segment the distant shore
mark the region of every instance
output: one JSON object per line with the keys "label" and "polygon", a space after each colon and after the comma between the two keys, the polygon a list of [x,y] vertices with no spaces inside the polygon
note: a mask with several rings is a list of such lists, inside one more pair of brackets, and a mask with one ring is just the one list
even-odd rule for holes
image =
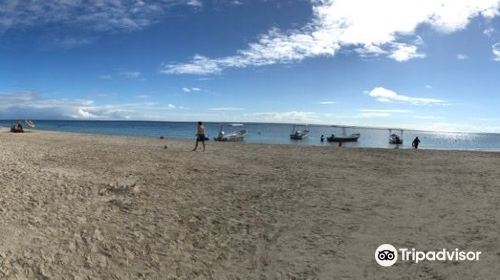
{"label": "distant shore", "polygon": [[[500,158],[497,153],[457,151],[322,148],[313,146],[225,143],[208,142],[206,152],[191,152],[193,141],[35,131],[31,133],[15,134],[0,130],[0,179],[2,183],[0,239],[0,278],[111,279],[402,279],[494,279],[500,272],[500,246],[498,240],[500,213]],[[473,263],[398,263],[392,268],[382,268],[374,261],[374,250],[383,243],[428,250],[446,248],[482,251],[481,260]]]}

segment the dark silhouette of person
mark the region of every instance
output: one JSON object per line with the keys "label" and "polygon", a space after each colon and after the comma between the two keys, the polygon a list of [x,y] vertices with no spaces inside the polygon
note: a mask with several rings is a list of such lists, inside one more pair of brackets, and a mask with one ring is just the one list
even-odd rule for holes
{"label": "dark silhouette of person", "polygon": [[412,145],[412,147],[416,149],[418,149],[419,143],[421,142],[418,137],[418,136],[413,140]]}
{"label": "dark silhouette of person", "polygon": [[323,144],[325,137],[324,139],[324,135],[321,135],[320,140]]}

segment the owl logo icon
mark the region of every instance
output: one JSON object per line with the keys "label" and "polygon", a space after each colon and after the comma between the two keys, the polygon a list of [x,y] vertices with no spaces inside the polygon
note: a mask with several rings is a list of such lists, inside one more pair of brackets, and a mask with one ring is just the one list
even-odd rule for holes
{"label": "owl logo icon", "polygon": [[397,260],[397,250],[395,247],[390,244],[383,244],[378,247],[375,252],[375,259],[378,264],[384,267],[389,267],[395,264]]}

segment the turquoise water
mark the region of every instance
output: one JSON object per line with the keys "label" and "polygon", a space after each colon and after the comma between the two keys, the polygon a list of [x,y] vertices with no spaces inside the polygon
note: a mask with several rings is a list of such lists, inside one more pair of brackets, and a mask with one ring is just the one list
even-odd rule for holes
{"label": "turquoise water", "polygon": [[[157,137],[164,136],[169,138],[188,139],[194,139],[196,122],[160,122],[138,121],[64,121],[60,120],[48,121],[36,121],[37,129],[44,130],[98,134],[150,137]],[[432,132],[424,131],[405,130],[403,134],[404,143],[397,148],[411,148],[411,143],[416,135],[421,141],[420,147],[424,149],[488,150],[500,150],[500,134],[464,133]],[[266,143],[300,145],[312,145],[335,146],[335,143],[320,143],[321,134],[327,136],[333,133],[340,135],[343,133],[343,129],[329,126],[309,125],[310,133],[308,138],[298,141],[288,139],[293,128],[293,124],[244,123],[243,128],[249,131],[244,142],[257,143]],[[361,128],[346,128],[345,133],[360,133],[361,137],[354,143],[344,143],[344,146],[353,147],[395,148],[397,146],[388,144],[389,131],[385,129]],[[207,134],[211,139],[218,134],[220,123],[205,123]],[[8,127],[13,121],[5,120],[0,122],[0,126]],[[226,131],[232,130],[229,126]]]}

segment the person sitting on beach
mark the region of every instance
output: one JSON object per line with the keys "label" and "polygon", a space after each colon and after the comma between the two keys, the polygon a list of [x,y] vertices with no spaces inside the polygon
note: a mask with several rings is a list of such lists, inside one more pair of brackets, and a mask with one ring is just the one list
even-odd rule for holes
{"label": "person sitting on beach", "polygon": [[412,146],[414,149],[418,149],[418,148],[420,141],[418,137],[418,136],[413,140],[412,145]]}
{"label": "person sitting on beach", "polygon": [[20,121],[17,121],[16,123],[11,126],[11,132],[23,132],[23,128]]}
{"label": "person sitting on beach", "polygon": [[205,129],[202,122],[200,121],[199,120],[197,127],[196,139],[196,143],[194,149],[191,151],[196,151],[198,147],[198,143],[201,141],[202,142],[203,150],[204,152],[205,150],[205,142],[206,138],[205,133]]}

